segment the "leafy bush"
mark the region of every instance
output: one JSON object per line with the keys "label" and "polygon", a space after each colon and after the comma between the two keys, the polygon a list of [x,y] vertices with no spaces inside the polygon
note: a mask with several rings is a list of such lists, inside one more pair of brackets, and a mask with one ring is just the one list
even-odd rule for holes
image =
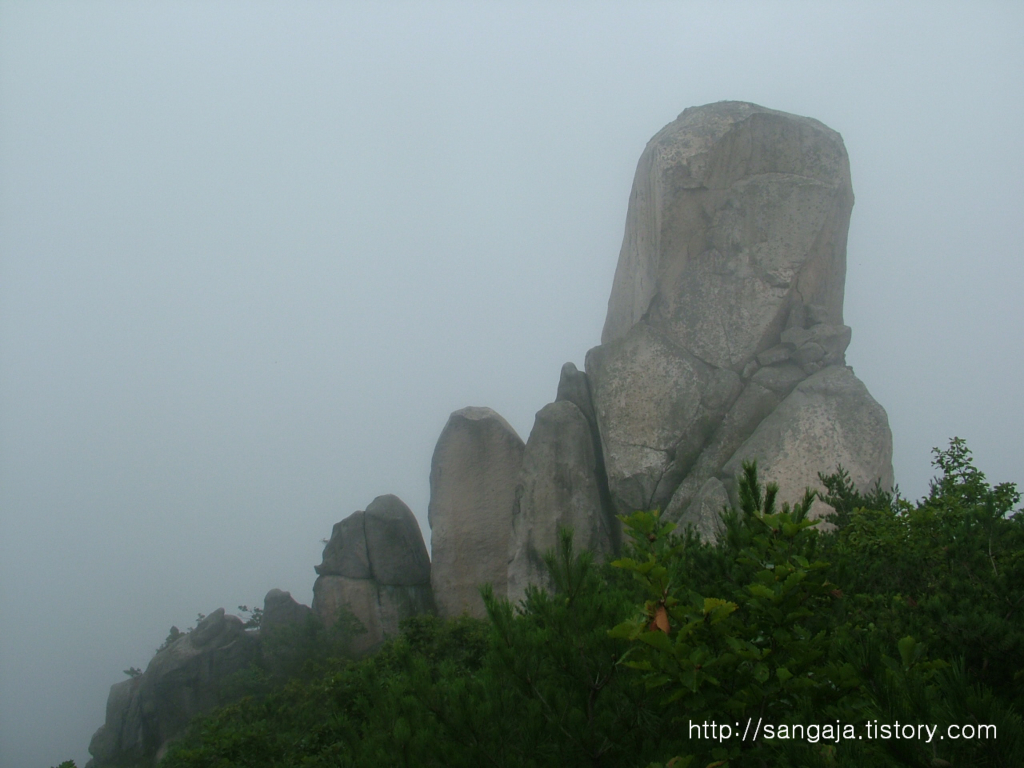
{"label": "leafy bush", "polygon": [[[823,534],[807,515],[815,494],[780,506],[776,488],[759,484],[755,465],[746,466],[739,481],[740,509],[724,511],[724,534],[716,544],[703,543],[692,529],[678,532],[655,511],[623,517],[627,542],[620,560],[599,566],[562,531],[557,550],[546,557],[553,590],[532,589],[517,607],[484,589],[488,619],[416,617],[371,658],[354,659],[344,654],[346,629],[297,628],[275,648],[269,637],[249,695],[197,722],[164,760],[167,768],[218,766],[644,766],[668,758],[676,766],[859,766],[1024,765],[1024,731],[1020,717],[1024,621],[1024,533],[1014,485],[989,486],[961,441],[955,440],[934,461],[940,472],[927,497],[914,505],[878,487],[861,494],[842,470],[823,478],[823,498],[837,510],[834,530]],[[781,725],[837,723],[863,733],[867,723],[995,724],[999,738],[926,743],[916,739],[822,739],[738,738],[747,719]],[[694,738],[692,722],[737,725],[732,739]]]}

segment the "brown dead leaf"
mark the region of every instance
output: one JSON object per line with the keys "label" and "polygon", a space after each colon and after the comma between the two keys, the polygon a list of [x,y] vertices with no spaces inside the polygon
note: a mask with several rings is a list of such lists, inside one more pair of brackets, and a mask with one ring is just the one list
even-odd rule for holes
{"label": "brown dead leaf", "polygon": [[664,605],[659,605],[651,622],[649,628],[652,632],[656,629],[660,630],[666,634],[670,634],[670,626],[667,611]]}

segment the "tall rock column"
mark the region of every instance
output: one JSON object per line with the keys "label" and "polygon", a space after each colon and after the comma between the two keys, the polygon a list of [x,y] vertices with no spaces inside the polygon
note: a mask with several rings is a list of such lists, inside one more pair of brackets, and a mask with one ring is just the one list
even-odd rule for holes
{"label": "tall rock column", "polygon": [[431,495],[428,512],[432,544],[431,581],[439,615],[455,616],[465,612],[481,618],[486,613],[479,591],[481,584],[490,583],[498,596],[507,595],[507,564],[515,492],[523,458],[524,443],[505,419],[489,408],[469,407],[452,413],[437,442],[432,459],[430,479]]}
{"label": "tall rock column", "polygon": [[514,507],[508,571],[508,598],[514,602],[522,601],[529,585],[551,586],[543,556],[558,546],[560,528],[573,529],[575,550],[588,550],[600,561],[617,551],[619,540],[619,525],[613,516],[609,500],[587,376],[568,362],[562,369],[556,400],[539,411],[526,445]]}
{"label": "tall rock column", "polygon": [[727,495],[732,473],[745,458],[757,458],[767,477],[778,478],[786,494],[802,495],[801,481],[817,487],[817,473],[833,471],[837,463],[857,461],[856,472],[868,482],[892,483],[891,438],[884,413],[844,364],[851,331],[843,322],[847,232],[853,200],[848,158],[840,135],[818,121],[740,102],[722,102],[688,109],[651,139],[641,156],[635,177],[601,345],[588,353],[587,364],[610,490],[617,512],[658,507],[670,518],[694,523],[709,537],[716,529],[713,511]]}

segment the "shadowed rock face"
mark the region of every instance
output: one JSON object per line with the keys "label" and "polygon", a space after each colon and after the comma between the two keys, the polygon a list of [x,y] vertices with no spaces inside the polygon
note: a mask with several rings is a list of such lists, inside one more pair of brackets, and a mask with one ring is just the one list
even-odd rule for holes
{"label": "shadowed rock face", "polygon": [[198,624],[196,628],[154,656],[143,675],[114,685],[108,698],[106,722],[93,737],[89,748],[93,758],[89,764],[95,767],[144,761],[161,756],[171,740],[181,734],[191,719],[222,704],[222,684],[227,677],[249,666],[257,658],[258,642],[255,635],[245,632],[241,619],[226,614],[220,607]]}
{"label": "shadowed rock face", "polygon": [[433,613],[435,609],[430,584],[430,564],[419,527],[411,511],[396,495],[379,496],[363,511],[358,511],[334,526],[331,538],[324,550],[323,561],[316,569],[319,576],[314,585],[313,611],[327,627],[335,624],[343,609],[348,611],[366,628],[366,633],[355,637],[353,651],[362,652],[377,646],[385,637],[397,635],[401,620],[423,613]]}
{"label": "shadowed rock face", "polygon": [[663,508],[699,453],[741,390],[740,376],[732,370],[711,366],[673,343],[660,331],[640,322],[622,338],[591,350],[587,356],[587,372],[590,380],[611,498],[619,514],[642,509]]}
{"label": "shadowed rock face", "polygon": [[260,626],[261,633],[272,632],[279,628],[304,625],[310,616],[311,610],[308,606],[301,604],[294,600],[289,592],[278,589],[271,589],[265,597],[262,619]]}
{"label": "shadowed rock face", "polygon": [[537,413],[534,427],[526,446],[514,505],[508,569],[508,598],[515,603],[524,598],[527,584],[547,584],[546,570],[543,563],[543,555],[557,546],[559,528],[573,528],[575,548],[591,551],[601,560],[612,552],[615,541],[613,519],[603,503],[599,482],[598,461],[595,452],[589,423],[583,413],[573,402],[563,400],[547,405]]}
{"label": "shadowed rock face", "polygon": [[480,585],[490,583],[498,596],[507,594],[507,568],[513,506],[524,449],[522,440],[502,417],[489,408],[468,407],[452,413],[438,440],[432,459],[430,479],[431,494],[428,517],[432,533],[431,582],[440,616],[456,616],[464,612],[480,618],[486,614],[479,592]]}

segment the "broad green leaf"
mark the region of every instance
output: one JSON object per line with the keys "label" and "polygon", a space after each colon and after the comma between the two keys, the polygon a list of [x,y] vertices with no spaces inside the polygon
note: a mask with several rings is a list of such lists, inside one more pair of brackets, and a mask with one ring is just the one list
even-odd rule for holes
{"label": "broad green leaf", "polygon": [[775,592],[771,589],[763,584],[758,584],[754,584],[748,585],[747,590],[752,596],[768,599],[773,599],[775,596]]}
{"label": "broad green leaf", "polygon": [[911,666],[913,659],[916,643],[915,639],[911,636],[907,636],[898,641],[898,647],[903,664],[907,667]]}

